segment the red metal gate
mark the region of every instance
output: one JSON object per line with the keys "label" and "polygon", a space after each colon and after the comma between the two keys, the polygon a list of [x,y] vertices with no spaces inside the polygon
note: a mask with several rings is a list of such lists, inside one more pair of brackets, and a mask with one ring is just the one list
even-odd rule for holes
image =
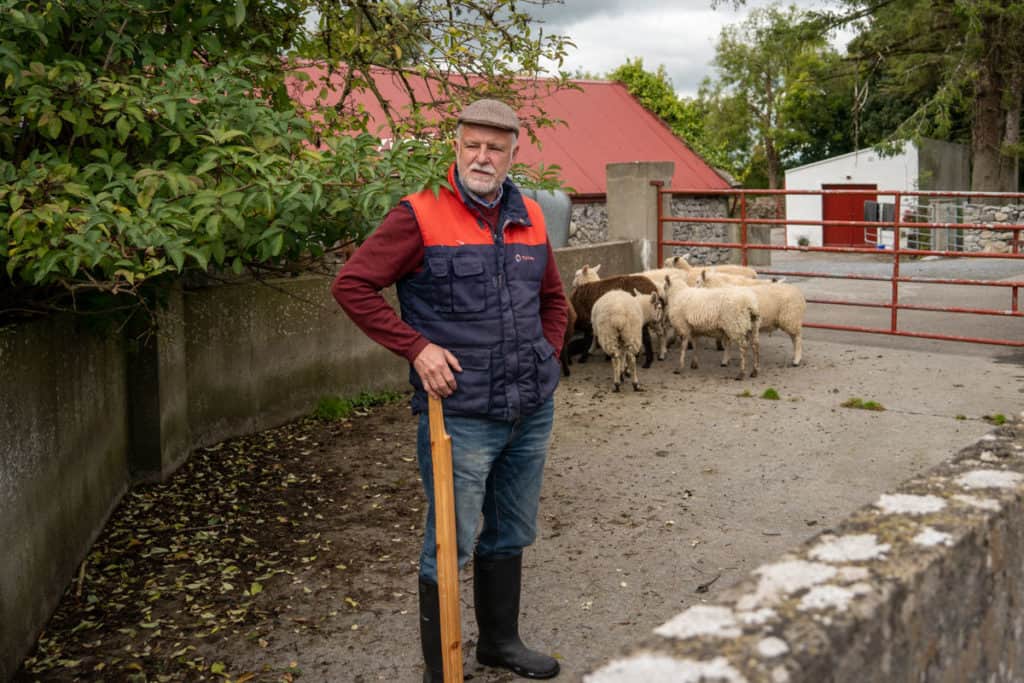
{"label": "red metal gate", "polygon": [[[901,310],[1024,319],[1019,298],[1024,279],[1001,280],[948,277],[909,277],[901,274],[901,263],[909,258],[940,257],[964,259],[1007,259],[1019,262],[1024,272],[1024,254],[1021,249],[1024,217],[1012,222],[973,223],[921,220],[920,207],[943,206],[952,201],[987,205],[1023,204],[1024,194],[996,193],[874,191],[866,194],[863,187],[825,190],[724,190],[720,191],[665,189],[660,182],[652,182],[658,189],[658,262],[663,262],[667,247],[679,246],[738,249],[741,263],[747,265],[750,250],[832,254],[872,254],[879,258],[891,259],[891,275],[885,276],[782,270],[758,267],[762,275],[842,279],[854,281],[875,281],[888,283],[889,297],[887,301],[862,301],[847,299],[808,299],[808,303],[837,307],[846,306],[889,310],[888,327],[824,323],[806,320],[805,327],[1019,347],[1024,347],[1024,328],[1014,328],[1004,339],[907,329],[900,325]],[[787,217],[785,211],[773,218],[748,217],[748,207],[753,197],[770,197],[781,207],[786,196],[805,196],[805,205],[813,204],[816,198],[822,207],[830,197],[855,197],[846,204],[861,203],[870,195],[890,200],[892,221],[842,220]],[[1007,308],[939,305],[901,302],[901,286],[915,284],[995,288],[1007,294]],[[730,206],[728,214],[718,218],[666,215],[664,208],[672,196],[721,196]],[[732,225],[739,229],[737,241],[703,241],[666,239],[666,226],[688,223]],[[881,240],[875,246],[832,246],[824,238],[832,228],[855,230],[862,234],[865,229],[887,233],[892,245],[882,250]],[[937,231],[980,231],[991,242],[993,237],[1000,238],[1009,245],[1006,252],[963,250],[963,242],[954,240],[952,249],[948,239],[933,238]],[[788,234],[792,228],[821,230],[822,246],[789,244]],[[779,245],[769,240],[749,240],[751,226],[765,226],[786,236]],[[947,219],[949,211],[933,213]],[[914,240],[907,240],[911,233],[918,237]],[[917,244],[918,248],[907,248],[907,244]],[[919,248],[923,243],[933,248]]]}

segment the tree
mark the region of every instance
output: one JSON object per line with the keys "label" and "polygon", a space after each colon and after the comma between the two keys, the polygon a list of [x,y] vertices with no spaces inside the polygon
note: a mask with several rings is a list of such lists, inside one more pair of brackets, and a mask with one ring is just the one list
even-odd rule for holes
{"label": "tree", "polygon": [[972,145],[972,187],[977,190],[1016,191],[1020,112],[1020,87],[1013,84],[1023,65],[1014,42],[1024,37],[1020,30],[1020,12],[1002,3],[974,2],[955,3],[947,0],[903,0],[869,8],[851,7],[864,14],[864,29],[849,47],[850,56],[861,68],[860,118],[864,119],[868,142],[900,144],[928,136]]}
{"label": "tree", "polygon": [[[822,11],[811,14],[807,29],[823,32],[842,25],[859,29],[859,35],[849,44],[848,55],[860,68],[853,100],[855,137],[885,149],[901,148],[903,142],[928,136],[955,141],[970,141],[973,191],[1018,191],[1020,182],[1019,159],[1024,148],[1020,136],[1024,87],[1024,3],[1008,0],[845,0],[842,12]],[[732,0],[732,5],[744,5],[746,0]]]}
{"label": "tree", "polygon": [[[258,274],[312,265],[332,246],[363,238],[402,194],[442,182],[451,151],[442,136],[403,136],[387,147],[354,119],[330,111],[297,109],[286,88],[287,79],[299,77],[281,51],[315,44],[304,28],[306,12],[319,7],[310,0],[50,0],[0,0],[0,253],[0,317],[60,310],[74,311],[149,308],[184,271]],[[359,41],[335,47],[330,59],[351,59],[362,69],[374,63],[440,78],[444,70],[481,76],[479,82],[435,92],[433,99],[440,108],[456,108],[474,92],[491,92],[510,83],[506,73],[533,65],[541,56],[557,58],[558,39],[508,35],[523,21],[511,0],[452,2],[369,2],[333,4],[356,31],[358,13],[406,17],[415,9],[431,10],[418,23],[409,18],[407,39],[390,41],[395,30],[382,25]],[[394,45],[421,46],[415,65],[405,66]],[[465,20],[446,28],[441,6]],[[373,88],[372,82],[350,79],[346,89]]]}
{"label": "tree", "polygon": [[[366,115],[351,105],[351,93],[361,90],[373,93],[392,130],[416,134],[436,125],[427,113],[450,115],[470,98],[483,95],[502,99],[519,108],[524,102],[523,76],[533,77],[545,71],[540,65],[544,59],[560,64],[571,44],[566,37],[537,31],[531,15],[519,8],[538,2],[509,0],[360,0],[340,3],[332,0],[310,0],[318,18],[317,31],[308,39],[298,41],[293,54],[306,59],[305,64],[320,64],[327,68],[322,80],[309,82],[309,91],[335,95],[323,89],[340,90],[342,95],[324,121],[345,128],[365,126]],[[397,110],[375,87],[375,71],[385,68],[397,75],[412,111]],[[555,123],[533,101],[532,112],[523,123],[528,131]],[[559,88],[568,86],[568,74],[557,74],[546,87]]]}
{"label": "tree", "polygon": [[807,15],[794,7],[784,11],[775,5],[754,10],[744,22],[724,28],[717,43],[714,63],[717,73],[716,80],[706,80],[701,89],[701,98],[708,106],[710,115],[707,125],[716,139],[726,141],[735,163],[748,166],[742,175],[748,178],[756,173],[749,163],[762,159],[765,182],[769,188],[781,187],[784,164],[797,158],[813,144],[812,130],[805,125],[814,117],[820,122],[834,111],[827,99],[827,94],[817,84],[824,67],[832,58],[832,51],[821,34],[804,30],[803,23]]}
{"label": "tree", "polygon": [[664,65],[660,65],[655,72],[645,71],[642,58],[630,59],[607,75],[608,79],[623,83],[631,94],[639,100],[641,104],[661,119],[678,136],[706,161],[713,166],[732,172],[733,169],[722,145],[717,145],[708,139],[704,127],[704,111],[699,101],[679,97],[676,93]]}

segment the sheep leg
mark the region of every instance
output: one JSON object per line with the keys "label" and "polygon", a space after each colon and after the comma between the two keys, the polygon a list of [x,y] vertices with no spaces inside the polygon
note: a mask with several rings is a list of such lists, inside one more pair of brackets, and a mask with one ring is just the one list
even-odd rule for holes
{"label": "sheep leg", "polygon": [[613,392],[619,392],[620,388],[622,373],[622,362],[620,353],[616,352],[612,357]]}
{"label": "sheep leg", "polygon": [[563,377],[569,377],[571,374],[569,367],[571,360],[569,350],[569,344],[567,342],[560,353],[560,360]]}
{"label": "sheep leg", "polygon": [[645,360],[642,367],[646,369],[650,367],[653,362],[654,356],[650,332],[647,325],[644,325],[642,329],[642,337],[645,354]]}
{"label": "sheep leg", "polygon": [[727,367],[730,361],[730,343],[727,342],[719,345],[724,346],[721,360],[720,365],[722,367]]}
{"label": "sheep leg", "polygon": [[583,332],[582,348],[584,349],[579,358],[578,363],[582,364],[587,362],[590,354],[595,343],[593,333],[591,329],[586,329]]}
{"label": "sheep leg", "polygon": [[640,385],[636,365],[636,354],[628,354],[628,361],[631,367],[632,373],[632,382],[634,391],[644,391]]}
{"label": "sheep leg", "polygon": [[669,335],[669,331],[663,325],[659,332],[659,341],[658,360],[662,361],[666,360]]}
{"label": "sheep leg", "polygon": [[802,337],[801,332],[798,332],[790,335],[793,346],[793,357],[792,364],[794,367],[800,365],[802,358]]}
{"label": "sheep leg", "polygon": [[759,329],[755,327],[751,332],[751,342],[753,361],[753,368],[750,375],[751,378],[758,377],[760,360],[759,359],[760,346],[759,339]]}
{"label": "sheep leg", "polygon": [[740,371],[735,380],[744,380],[746,373],[746,356],[748,345],[748,337],[743,337],[738,342],[738,346],[739,350],[738,353],[740,361]]}
{"label": "sheep leg", "polygon": [[681,374],[685,365],[685,359],[687,347],[690,342],[690,337],[686,336],[680,335],[680,340],[681,342],[680,347],[679,366],[674,370],[674,374]]}

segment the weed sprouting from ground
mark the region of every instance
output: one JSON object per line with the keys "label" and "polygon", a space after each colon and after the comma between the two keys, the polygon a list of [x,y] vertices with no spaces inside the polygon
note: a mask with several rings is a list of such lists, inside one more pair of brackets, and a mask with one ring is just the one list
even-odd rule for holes
{"label": "weed sprouting from ground", "polygon": [[885,407],[881,404],[875,401],[870,400],[866,401],[860,398],[853,397],[847,400],[840,405],[843,407],[875,411],[884,411]]}
{"label": "weed sprouting from ground", "polygon": [[345,419],[356,413],[363,412],[372,407],[396,402],[405,398],[402,393],[394,391],[382,391],[380,392],[362,392],[354,397],[327,396],[320,399],[314,412],[313,416],[319,419],[328,421]]}
{"label": "weed sprouting from ground", "polygon": [[774,400],[779,400],[780,397],[777,391],[773,388],[767,388],[761,395],[761,399]]}
{"label": "weed sprouting from ground", "polygon": [[991,424],[999,426],[1004,424],[1007,422],[1007,418],[1002,414],[997,413],[992,415],[986,415],[982,416],[982,419]]}

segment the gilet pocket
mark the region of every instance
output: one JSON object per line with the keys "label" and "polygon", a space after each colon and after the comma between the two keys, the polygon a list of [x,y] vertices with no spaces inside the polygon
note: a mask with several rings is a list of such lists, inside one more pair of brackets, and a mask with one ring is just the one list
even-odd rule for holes
{"label": "gilet pocket", "polygon": [[445,401],[445,406],[460,413],[485,415],[488,411],[491,403],[491,355],[489,350],[452,350],[458,359],[463,372],[455,374],[457,388]]}
{"label": "gilet pocket", "polygon": [[427,264],[433,279],[431,290],[431,295],[434,309],[440,312],[450,313],[452,309],[452,291],[449,272],[449,260],[442,256],[428,257]]}
{"label": "gilet pocket", "polygon": [[456,254],[452,259],[453,273],[451,293],[452,309],[455,313],[469,313],[483,311],[486,305],[487,283],[487,277],[482,259],[477,254]]}

